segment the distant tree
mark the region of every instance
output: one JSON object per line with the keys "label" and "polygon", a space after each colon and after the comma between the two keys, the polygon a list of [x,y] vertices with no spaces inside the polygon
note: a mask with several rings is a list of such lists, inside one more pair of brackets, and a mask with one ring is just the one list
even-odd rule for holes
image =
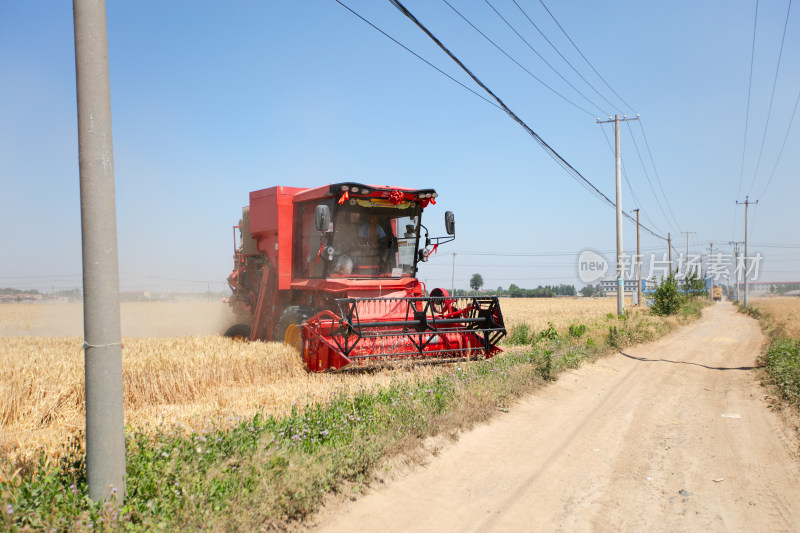
{"label": "distant tree", "polygon": [[684,277],[683,282],[683,290],[686,295],[693,297],[707,295],[706,283],[704,279],[700,278],[696,272],[693,272]]}
{"label": "distant tree", "polygon": [[778,286],[775,286],[777,294],[784,294],[787,292],[796,290],[800,289],[800,283],[788,283],[786,284],[782,284]]}
{"label": "distant tree", "polygon": [[586,297],[590,297],[594,296],[595,292],[595,288],[591,285],[587,285],[579,291],[582,296]]}
{"label": "distant tree", "polygon": [[476,291],[480,289],[484,285],[484,281],[482,277],[478,272],[472,275],[469,283],[471,288]]}

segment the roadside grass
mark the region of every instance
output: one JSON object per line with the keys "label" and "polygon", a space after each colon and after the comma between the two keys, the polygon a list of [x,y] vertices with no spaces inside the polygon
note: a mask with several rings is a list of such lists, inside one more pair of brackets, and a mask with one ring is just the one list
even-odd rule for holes
{"label": "roadside grass", "polygon": [[790,404],[796,409],[800,410],[800,340],[782,337],[774,340],[760,359],[760,363],[764,365],[769,378],[768,382],[777,388],[780,393],[781,398]]}
{"label": "roadside grass", "polygon": [[127,496],[122,506],[89,501],[81,439],[76,438],[68,453],[55,460],[42,454],[38,460],[19,463],[10,478],[0,481],[0,531],[227,530],[281,529],[318,511],[325,496],[370,482],[377,467],[390,457],[417,449],[421,440],[434,435],[454,435],[505,410],[516,398],[556,379],[564,371],[631,344],[652,340],[670,331],[683,320],[649,316],[642,312],[617,317],[610,315],[587,324],[573,323],[560,331],[552,324],[538,332],[521,323],[511,328],[507,352],[491,359],[452,364],[445,372],[428,378],[398,379],[381,388],[352,393],[343,392],[324,402],[295,406],[288,415],[260,414],[239,421],[233,428],[219,429],[212,419],[207,428],[187,434],[180,430],[127,428]]}
{"label": "roadside grass", "polygon": [[779,316],[762,308],[756,304],[747,306],[739,305],[739,311],[758,320],[761,327],[768,340],[765,350],[758,358],[758,363],[764,370],[762,384],[774,390],[782,401],[791,406],[796,412],[800,412],[800,339],[792,335],[790,325],[787,321],[792,317]]}

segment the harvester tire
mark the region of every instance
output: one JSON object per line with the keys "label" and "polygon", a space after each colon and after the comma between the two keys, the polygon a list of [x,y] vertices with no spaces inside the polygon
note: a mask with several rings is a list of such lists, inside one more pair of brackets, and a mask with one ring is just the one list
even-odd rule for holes
{"label": "harvester tire", "polygon": [[239,323],[232,326],[227,329],[224,334],[224,337],[230,338],[236,340],[249,340],[251,328],[252,327],[246,324]]}
{"label": "harvester tire", "polygon": [[300,306],[292,306],[285,309],[282,313],[275,331],[275,340],[279,342],[283,342],[296,348],[300,353],[302,358],[302,332],[300,328],[308,319],[316,314],[314,310],[308,307]]}

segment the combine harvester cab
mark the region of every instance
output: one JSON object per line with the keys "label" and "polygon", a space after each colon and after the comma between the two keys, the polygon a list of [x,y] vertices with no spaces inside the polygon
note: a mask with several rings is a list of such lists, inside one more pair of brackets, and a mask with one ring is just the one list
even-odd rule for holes
{"label": "combine harvester cab", "polygon": [[443,244],[456,238],[453,213],[444,213],[448,236],[431,238],[421,220],[423,209],[436,203],[434,189],[415,190],[345,182],[313,189],[274,187],[250,193],[250,205],[244,208],[241,222],[234,229],[234,270],[227,280],[233,293],[229,302],[240,321],[226,332],[226,336],[260,340],[278,340],[297,347],[309,370],[318,372],[411,358],[429,361],[493,356],[501,350],[496,345],[506,333],[497,297],[450,297],[444,289],[433,289],[429,295],[416,277],[419,262],[424,262]]}

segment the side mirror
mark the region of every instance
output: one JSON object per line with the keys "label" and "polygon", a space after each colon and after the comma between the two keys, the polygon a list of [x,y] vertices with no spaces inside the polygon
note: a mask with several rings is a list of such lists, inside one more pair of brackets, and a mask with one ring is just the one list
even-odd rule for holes
{"label": "side mirror", "polygon": [[454,214],[450,211],[445,212],[445,225],[446,231],[448,235],[455,235],[455,229]]}
{"label": "side mirror", "polygon": [[317,205],[315,213],[315,226],[318,231],[324,232],[328,230],[330,225],[331,219],[330,210],[327,205]]}

